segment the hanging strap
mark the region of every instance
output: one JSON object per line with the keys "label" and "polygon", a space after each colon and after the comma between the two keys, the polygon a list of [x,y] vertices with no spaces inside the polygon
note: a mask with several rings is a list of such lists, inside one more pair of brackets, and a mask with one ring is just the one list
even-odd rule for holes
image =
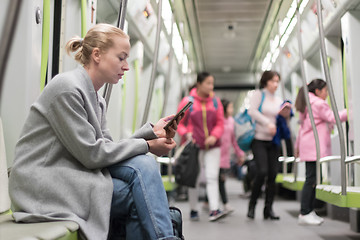
{"label": "hanging strap", "polygon": [[[214,96],[213,99],[213,103],[215,110],[218,108],[218,103],[216,98]],[[194,97],[192,96],[188,96],[188,98],[189,102],[193,102],[194,104]],[[193,110],[193,105],[191,105],[189,109],[190,112],[194,111]],[[263,97],[262,101],[263,103],[264,95]]]}
{"label": "hanging strap", "polygon": [[259,106],[258,111],[261,112],[263,103],[265,98],[265,92],[264,91],[260,91],[262,92],[262,97],[261,102]]}

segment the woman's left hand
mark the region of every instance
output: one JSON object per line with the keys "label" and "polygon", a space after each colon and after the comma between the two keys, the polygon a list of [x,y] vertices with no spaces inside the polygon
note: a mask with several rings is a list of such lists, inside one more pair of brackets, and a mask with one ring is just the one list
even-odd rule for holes
{"label": "woman's left hand", "polygon": [[212,136],[207,137],[205,140],[205,146],[212,146],[216,143],[217,139],[216,137],[211,135]]}

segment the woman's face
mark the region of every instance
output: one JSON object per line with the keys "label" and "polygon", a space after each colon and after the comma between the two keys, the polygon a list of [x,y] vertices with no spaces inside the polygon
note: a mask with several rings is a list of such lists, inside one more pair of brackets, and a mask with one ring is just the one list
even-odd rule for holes
{"label": "woman's face", "polygon": [[268,81],[267,82],[265,87],[269,92],[274,93],[275,93],[278,87],[279,83],[280,80],[278,75],[274,75],[273,78]]}
{"label": "woman's face", "polygon": [[322,99],[325,100],[326,100],[326,99],[328,95],[327,86],[323,87],[321,90],[317,89],[315,90],[316,96],[317,96]]}
{"label": "woman's face", "polygon": [[113,39],[114,45],[105,52],[100,53],[100,59],[98,67],[99,74],[101,74],[103,83],[107,83],[114,84],[118,83],[119,79],[121,79],[125,72],[129,70],[129,66],[127,62],[127,59],[129,55],[130,49],[130,44],[129,39],[120,37],[114,37]]}
{"label": "woman's face", "polygon": [[204,97],[207,96],[213,91],[214,87],[214,77],[210,75],[211,76],[206,77],[202,83],[197,83],[197,90],[199,95]]}
{"label": "woman's face", "polygon": [[229,103],[226,109],[226,116],[228,117],[233,115],[234,110],[233,103]]}

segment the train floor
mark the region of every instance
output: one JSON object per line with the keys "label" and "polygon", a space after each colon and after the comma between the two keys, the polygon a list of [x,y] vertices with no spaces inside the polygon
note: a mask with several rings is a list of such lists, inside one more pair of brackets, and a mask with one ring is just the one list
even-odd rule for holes
{"label": "train floor", "polygon": [[183,233],[186,240],[231,240],[235,239],[256,240],[277,240],[281,239],[304,240],[351,240],[360,239],[360,233],[356,233],[351,230],[348,222],[333,220],[323,215],[325,222],[320,226],[302,226],[298,225],[297,221],[300,205],[299,201],[285,199],[277,197],[274,203],[274,212],[282,218],[278,221],[264,220],[262,214],[264,203],[264,198],[259,199],[256,210],[255,220],[251,220],[246,217],[249,198],[244,197],[242,182],[235,179],[229,178],[226,183],[227,190],[230,204],[235,210],[233,213],[215,222],[208,222],[208,212],[202,209],[203,201],[199,201],[199,212],[200,220],[195,222],[190,220],[190,211],[188,201],[172,201],[169,203],[181,209],[183,216]]}

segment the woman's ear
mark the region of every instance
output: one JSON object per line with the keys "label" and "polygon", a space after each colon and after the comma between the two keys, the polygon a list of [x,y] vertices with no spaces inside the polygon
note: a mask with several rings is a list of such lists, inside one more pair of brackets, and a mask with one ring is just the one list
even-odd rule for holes
{"label": "woman's ear", "polygon": [[315,89],[315,95],[318,96],[319,96],[321,90],[319,89]]}
{"label": "woman's ear", "polygon": [[94,62],[99,63],[100,61],[101,56],[99,48],[94,48],[92,52],[91,56],[94,61]]}

